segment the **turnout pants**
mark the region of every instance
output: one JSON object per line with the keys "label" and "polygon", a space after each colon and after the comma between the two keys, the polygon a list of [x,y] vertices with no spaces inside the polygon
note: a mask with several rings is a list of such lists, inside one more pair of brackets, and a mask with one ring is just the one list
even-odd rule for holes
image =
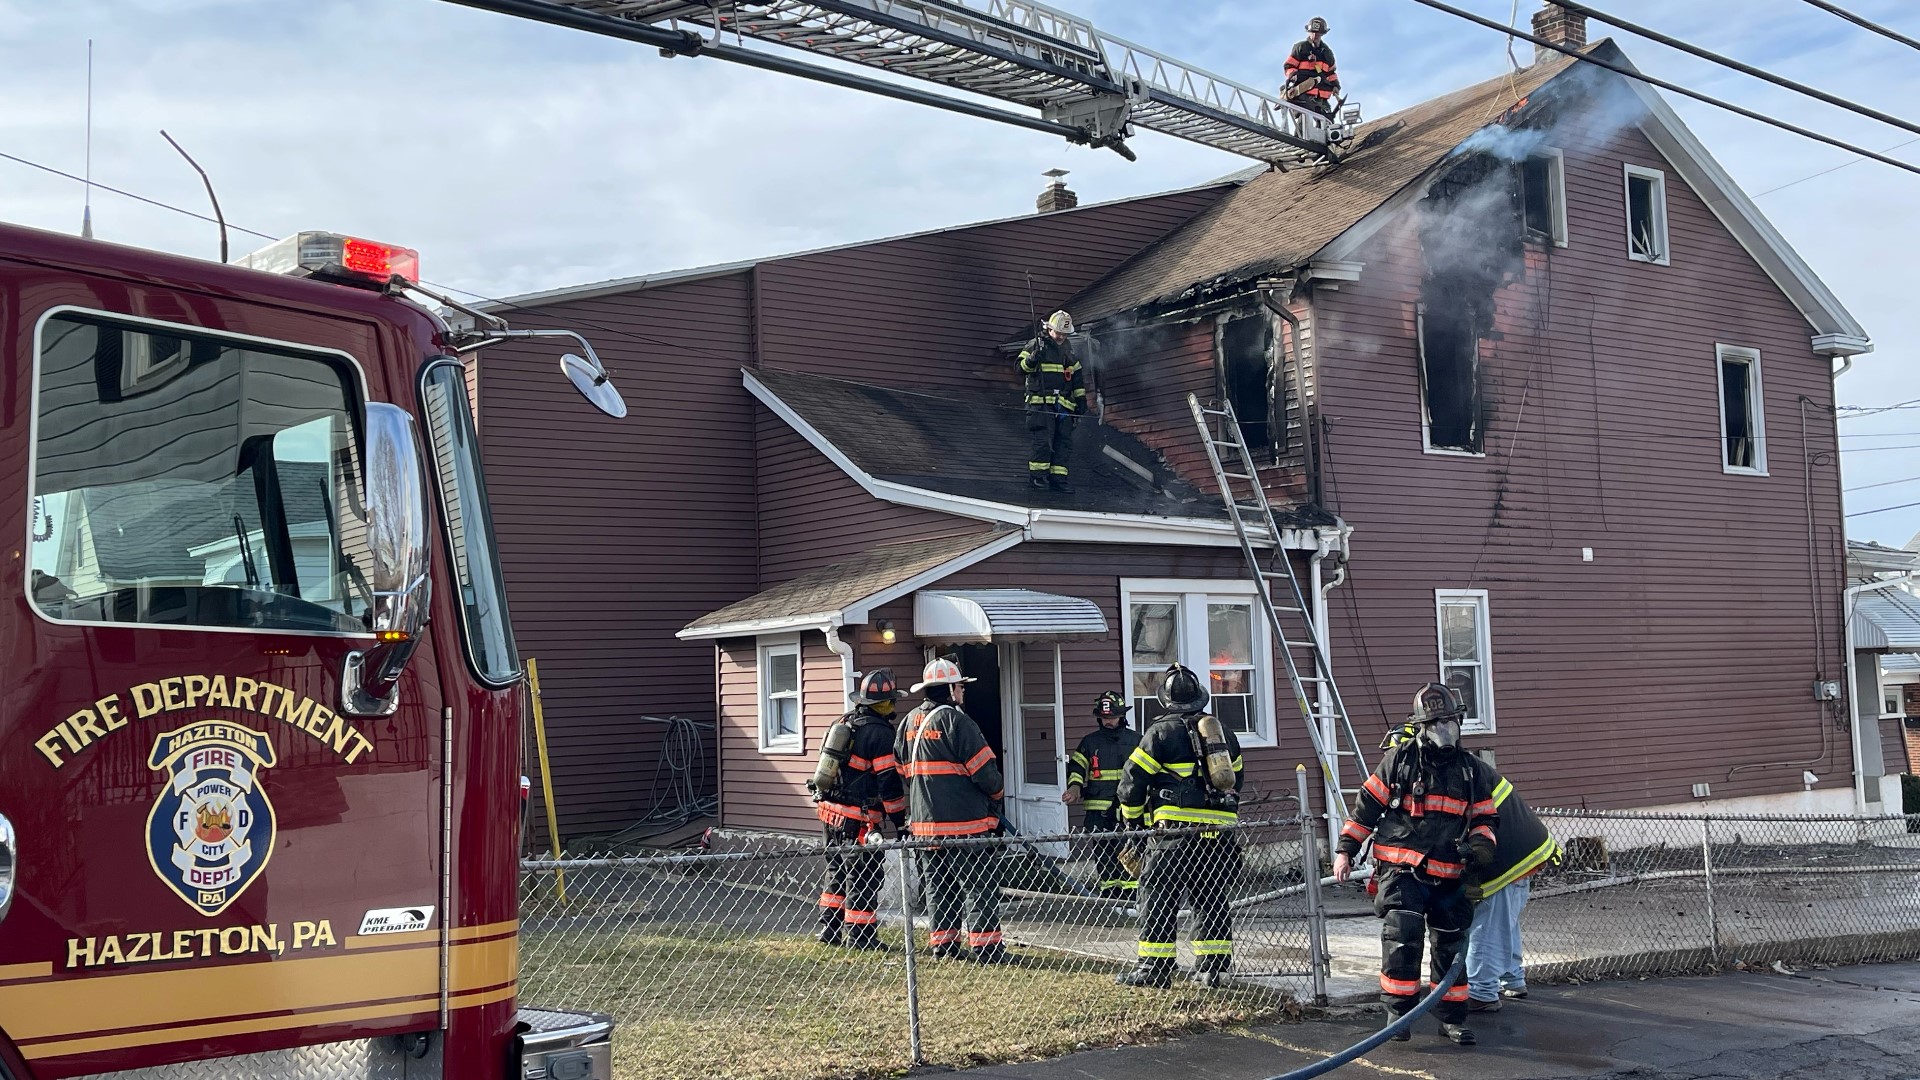
{"label": "turnout pants", "polygon": [[842,825],[824,825],[823,830],[828,849],[826,855],[826,871],[819,902],[821,925],[843,923],[850,928],[873,927],[877,924],[876,906],[884,878],[884,854],[861,847],[859,842],[871,826],[855,822]]}
{"label": "turnout pants", "polygon": [[1030,476],[1066,478],[1075,422],[1078,418],[1076,414],[1059,412],[1049,408],[1029,408],[1026,414],[1026,425],[1032,442],[1028,466]]}
{"label": "turnout pants", "polygon": [[[1460,880],[1435,880],[1413,870],[1391,869],[1380,882],[1374,906],[1383,920],[1381,988],[1382,997],[1396,1017],[1412,1009],[1419,996],[1423,936],[1429,941],[1429,980],[1438,985],[1455,959],[1463,954],[1475,912]],[[1442,1023],[1460,1024],[1466,1017],[1469,989],[1465,968],[1445,990],[1434,1012]]]}
{"label": "turnout pants", "polygon": [[1241,866],[1241,852],[1231,836],[1190,834],[1170,837],[1155,835],[1148,841],[1140,876],[1140,932],[1138,958],[1173,965],[1177,955],[1177,917],[1184,896],[1193,910],[1192,944],[1198,972],[1225,972],[1231,967],[1232,927],[1228,891]]}
{"label": "turnout pants", "polygon": [[1127,842],[1121,831],[1122,824],[1116,810],[1110,807],[1102,810],[1086,810],[1083,829],[1090,834],[1102,834],[1086,842],[1095,855],[1100,888],[1104,894],[1117,897],[1135,892],[1139,884],[1120,862],[1120,854]]}
{"label": "turnout pants", "polygon": [[928,903],[932,946],[957,949],[963,944],[978,949],[1003,943],[999,913],[999,859],[995,848],[973,845],[961,847],[936,847],[921,854]]}

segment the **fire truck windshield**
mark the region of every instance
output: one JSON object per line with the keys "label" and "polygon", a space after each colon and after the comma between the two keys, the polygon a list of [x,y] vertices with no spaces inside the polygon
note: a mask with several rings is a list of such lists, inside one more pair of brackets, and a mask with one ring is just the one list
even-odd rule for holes
{"label": "fire truck windshield", "polygon": [[39,339],[33,472],[32,599],[42,614],[57,620],[365,633],[371,604],[356,427],[357,378],[346,359],[213,335],[197,330],[62,311],[43,322]]}

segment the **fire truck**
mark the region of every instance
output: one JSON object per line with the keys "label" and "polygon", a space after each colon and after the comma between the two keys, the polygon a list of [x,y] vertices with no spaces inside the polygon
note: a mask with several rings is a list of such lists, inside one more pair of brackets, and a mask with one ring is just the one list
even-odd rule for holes
{"label": "fire truck", "polygon": [[[501,579],[463,355],[489,342],[533,335],[479,312],[459,331],[419,300],[417,255],[407,249],[329,233],[303,233],[228,266],[0,224],[0,534],[13,536],[0,581],[0,1078],[30,1080],[76,1077],[430,1077],[607,1080],[612,1022],[603,1016],[519,1008],[516,993],[521,674]],[[618,416],[625,409],[589,345],[560,365],[593,403]]]}

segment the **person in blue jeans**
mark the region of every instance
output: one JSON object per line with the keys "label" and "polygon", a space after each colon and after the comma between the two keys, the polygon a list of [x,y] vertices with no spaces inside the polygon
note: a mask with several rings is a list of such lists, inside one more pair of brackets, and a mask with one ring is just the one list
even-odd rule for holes
{"label": "person in blue jeans", "polygon": [[1490,1012],[1501,1009],[1503,998],[1521,999],[1527,996],[1520,925],[1521,914],[1530,896],[1530,880],[1521,878],[1487,896],[1476,905],[1467,949],[1468,1011]]}

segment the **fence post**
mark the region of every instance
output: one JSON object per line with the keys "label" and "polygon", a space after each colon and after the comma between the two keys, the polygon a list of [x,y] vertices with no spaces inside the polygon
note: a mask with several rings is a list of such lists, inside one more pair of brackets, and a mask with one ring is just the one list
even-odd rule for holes
{"label": "fence post", "polygon": [[1715,891],[1711,850],[1711,832],[1710,815],[1703,815],[1701,819],[1702,829],[1702,849],[1707,911],[1710,936],[1710,962],[1717,967],[1720,960],[1719,950],[1720,939],[1715,898]]}
{"label": "fence post", "polygon": [[1326,917],[1322,899],[1316,835],[1309,812],[1307,772],[1303,763],[1296,766],[1301,864],[1307,907],[1307,926],[1309,937],[1311,984],[1314,1005],[1323,1005],[1327,1003],[1328,952],[1326,936]]}
{"label": "fence post", "polygon": [[922,1043],[916,958],[915,924],[909,868],[910,862],[917,871],[917,850],[900,850],[899,854],[901,901],[904,931],[904,951],[909,1028],[910,1066],[917,1067],[925,1064]]}

